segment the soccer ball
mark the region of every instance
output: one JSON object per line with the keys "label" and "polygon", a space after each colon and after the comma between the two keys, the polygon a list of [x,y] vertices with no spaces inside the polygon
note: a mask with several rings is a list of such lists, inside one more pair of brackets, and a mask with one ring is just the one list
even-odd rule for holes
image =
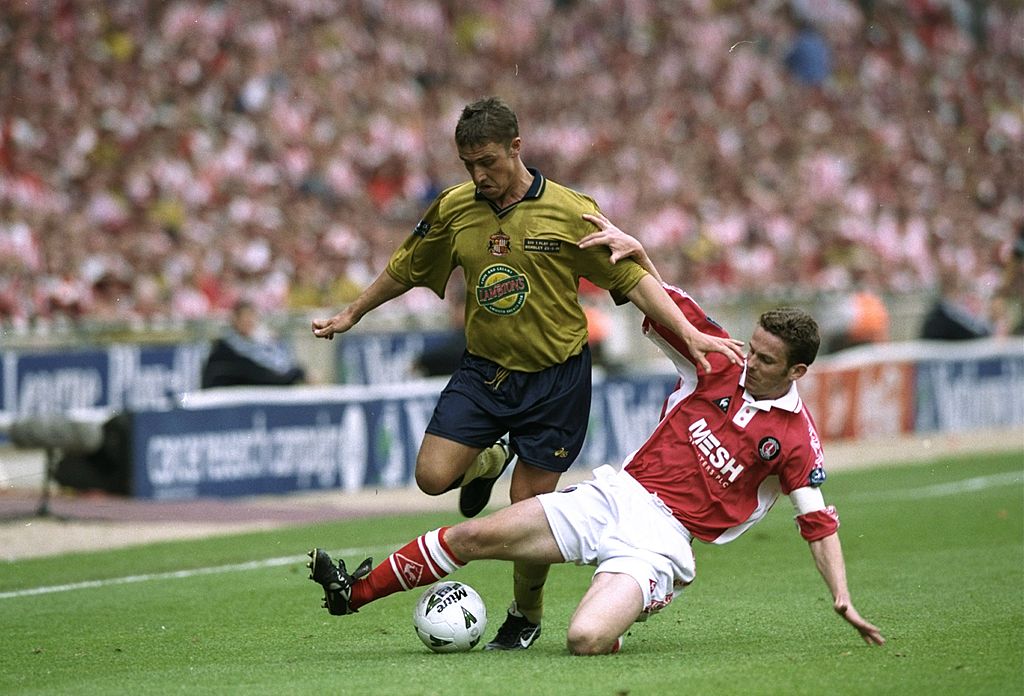
{"label": "soccer ball", "polygon": [[431,586],[422,596],[413,610],[413,622],[417,635],[430,650],[443,653],[468,651],[477,645],[486,628],[487,621],[486,608],[480,596],[471,586],[455,581],[444,581]]}

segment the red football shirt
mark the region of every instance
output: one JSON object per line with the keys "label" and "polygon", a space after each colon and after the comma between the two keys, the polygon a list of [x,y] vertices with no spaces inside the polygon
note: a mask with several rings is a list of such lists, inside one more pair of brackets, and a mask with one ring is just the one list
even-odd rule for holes
{"label": "red football shirt", "polygon": [[[768,512],[781,492],[787,494],[801,487],[820,484],[824,477],[822,448],[814,423],[793,384],[787,394],[777,399],[757,401],[744,390],[745,368],[716,353],[708,356],[712,366],[710,374],[699,371],[683,340],[664,327],[645,318],[644,331],[674,362],[681,376],[676,390],[667,398],[663,418],[651,436],[627,462],[625,469],[648,490],[657,495],[696,538],[713,543],[725,543],[739,536]],[[666,290],[695,327],[708,334],[727,336],[683,290],[666,285]]]}

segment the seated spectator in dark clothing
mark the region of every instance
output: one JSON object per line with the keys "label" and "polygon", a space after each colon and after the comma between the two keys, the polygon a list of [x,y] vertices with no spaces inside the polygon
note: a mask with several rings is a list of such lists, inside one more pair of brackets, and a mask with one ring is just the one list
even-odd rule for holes
{"label": "seated spectator in dark clothing", "polygon": [[213,342],[202,372],[201,385],[203,389],[215,387],[253,385],[290,385],[305,382],[305,371],[296,362],[290,350],[283,343],[259,335],[257,314],[253,304],[242,300],[234,307],[230,328],[224,336]]}
{"label": "seated spectator in dark clothing", "polygon": [[945,340],[949,341],[968,340],[986,337],[991,335],[991,328],[985,319],[944,298],[940,298],[933,305],[924,318],[921,333],[921,338],[929,340]]}
{"label": "seated spectator in dark clothing", "polygon": [[452,329],[431,340],[417,359],[413,366],[416,372],[424,377],[443,376],[450,376],[458,366],[466,347],[465,333],[458,329]]}
{"label": "seated spectator in dark clothing", "polygon": [[973,292],[965,279],[956,274],[955,269],[944,269],[941,273],[941,294],[935,300],[923,320],[920,335],[922,339],[951,341],[976,339],[992,335],[992,326],[989,322],[979,297]]}

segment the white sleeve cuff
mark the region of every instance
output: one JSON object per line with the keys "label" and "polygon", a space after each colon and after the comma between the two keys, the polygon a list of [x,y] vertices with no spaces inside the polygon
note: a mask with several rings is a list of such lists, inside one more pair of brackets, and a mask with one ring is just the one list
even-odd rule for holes
{"label": "white sleeve cuff", "polygon": [[801,515],[825,509],[826,505],[820,488],[810,486],[806,486],[794,490],[788,495],[798,515]]}

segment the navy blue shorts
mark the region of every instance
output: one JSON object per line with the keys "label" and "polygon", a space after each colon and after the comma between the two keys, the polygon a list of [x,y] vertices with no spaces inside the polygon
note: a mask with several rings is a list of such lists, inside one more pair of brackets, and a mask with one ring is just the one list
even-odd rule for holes
{"label": "navy blue shorts", "polygon": [[508,432],[512,448],[523,462],[548,471],[565,472],[581,452],[588,425],[591,402],[591,356],[589,347],[584,346],[583,350],[563,363],[534,373],[507,371],[491,361],[465,352],[458,368],[441,394],[425,432],[473,447],[487,448]]}

